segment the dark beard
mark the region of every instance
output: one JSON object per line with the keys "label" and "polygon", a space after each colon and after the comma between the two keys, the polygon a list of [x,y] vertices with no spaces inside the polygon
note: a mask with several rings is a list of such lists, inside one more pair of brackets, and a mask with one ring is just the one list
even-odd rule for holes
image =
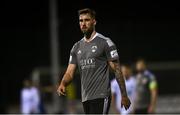
{"label": "dark beard", "polygon": [[145,70],[138,70],[138,74],[139,73],[143,74]]}
{"label": "dark beard", "polygon": [[89,39],[90,38],[93,31],[93,29],[91,29],[88,31],[83,32],[84,35],[86,39]]}

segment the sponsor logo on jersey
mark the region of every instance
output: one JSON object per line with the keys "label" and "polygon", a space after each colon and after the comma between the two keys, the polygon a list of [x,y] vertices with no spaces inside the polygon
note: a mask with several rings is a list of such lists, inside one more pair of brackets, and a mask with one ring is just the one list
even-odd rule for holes
{"label": "sponsor logo on jersey", "polygon": [[80,60],[80,65],[82,70],[83,69],[94,68],[95,66],[95,59],[94,58],[90,58],[88,59],[84,59]]}
{"label": "sponsor logo on jersey", "polygon": [[114,50],[110,52],[112,58],[117,57],[118,57],[118,54],[117,50]]}

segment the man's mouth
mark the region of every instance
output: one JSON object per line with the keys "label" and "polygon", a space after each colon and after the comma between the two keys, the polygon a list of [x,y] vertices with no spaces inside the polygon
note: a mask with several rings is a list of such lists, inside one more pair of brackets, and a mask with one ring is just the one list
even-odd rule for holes
{"label": "man's mouth", "polygon": [[82,29],[87,29],[87,27],[85,26],[83,26]]}

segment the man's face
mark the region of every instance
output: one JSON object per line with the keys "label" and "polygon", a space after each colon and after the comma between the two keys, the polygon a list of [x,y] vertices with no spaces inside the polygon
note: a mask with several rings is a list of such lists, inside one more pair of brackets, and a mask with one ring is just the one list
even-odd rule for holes
{"label": "man's face", "polygon": [[30,81],[29,80],[25,80],[24,83],[25,88],[26,87],[30,87],[31,85]]}
{"label": "man's face", "polygon": [[145,70],[146,68],[146,66],[144,62],[142,61],[138,61],[136,64],[136,70],[139,72],[141,72]]}
{"label": "man's face", "polygon": [[131,69],[127,67],[123,66],[121,68],[123,76],[127,77],[125,78],[128,79],[131,75]]}
{"label": "man's face", "polygon": [[80,28],[83,33],[87,33],[93,31],[94,28],[96,24],[96,20],[91,17],[90,14],[86,13],[88,14],[82,14],[79,16],[79,20]]}

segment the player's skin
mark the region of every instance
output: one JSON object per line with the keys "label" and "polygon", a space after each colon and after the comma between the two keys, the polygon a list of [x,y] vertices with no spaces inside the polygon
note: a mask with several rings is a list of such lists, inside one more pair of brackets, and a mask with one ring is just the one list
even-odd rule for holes
{"label": "player's skin", "polygon": [[[132,70],[129,68],[125,66],[121,66],[121,70],[124,77],[125,76],[126,81],[127,80],[131,77],[132,73]],[[115,100],[116,95],[114,94],[112,94],[112,105],[115,113],[116,113],[120,114],[118,110],[116,108],[116,98]],[[129,113],[133,113],[133,109],[132,111]]]}
{"label": "player's skin", "polygon": [[[156,104],[157,99],[158,91],[157,87],[156,87],[152,89],[150,89],[151,101],[148,109],[148,113],[154,113],[155,112]],[[146,65],[144,61],[138,61],[136,65],[137,71],[141,71],[139,72],[146,70],[147,69]]]}
{"label": "player's skin", "polygon": [[[122,74],[119,61],[117,60],[115,61],[108,61],[109,65],[113,71],[114,71],[116,75],[116,79],[121,89],[122,99],[121,105],[125,107],[125,109],[127,109],[129,108],[131,103],[127,95],[125,84],[125,81]],[[79,22],[80,28],[82,32],[84,35],[86,42],[92,41],[91,40],[92,38],[96,33],[95,29],[96,21],[91,15],[87,13],[88,14],[81,14],[79,17]],[[74,64],[69,64],[66,71],[60,84],[57,90],[57,93],[60,95],[66,95],[66,87],[73,79],[76,68],[76,65]]]}

